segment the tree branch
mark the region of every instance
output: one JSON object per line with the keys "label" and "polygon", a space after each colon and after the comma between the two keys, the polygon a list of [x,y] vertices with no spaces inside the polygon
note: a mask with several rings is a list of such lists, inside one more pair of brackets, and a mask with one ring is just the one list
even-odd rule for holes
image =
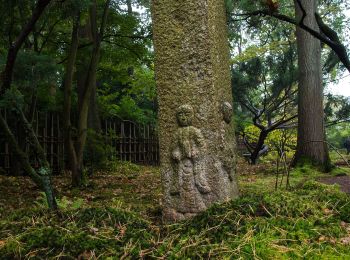
{"label": "tree branch", "polygon": [[49,4],[51,0],[38,0],[38,1],[34,10],[31,18],[25,26],[16,40],[9,49],[7,56],[6,65],[4,70],[1,75],[2,83],[0,86],[0,95],[2,95],[6,89],[10,88],[12,81],[12,76],[15,62],[18,52],[23,44],[25,40],[30,33],[33,29],[36,23],[45,9],[48,4]]}
{"label": "tree branch", "polygon": [[345,47],[340,41],[335,31],[331,30],[329,27],[324,24],[318,14],[315,14],[318,25],[322,33],[319,32],[307,26],[303,23],[303,19],[299,22],[292,18],[282,14],[276,13],[277,12],[272,13],[268,10],[258,10],[253,12],[241,14],[234,14],[237,16],[270,16],[280,20],[294,25],[306,31],[319,40],[330,47],[336,54],[342,63],[350,73],[350,60]]}

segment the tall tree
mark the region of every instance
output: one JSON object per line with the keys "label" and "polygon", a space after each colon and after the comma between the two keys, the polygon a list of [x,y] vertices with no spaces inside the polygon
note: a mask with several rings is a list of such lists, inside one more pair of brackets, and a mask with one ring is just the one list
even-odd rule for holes
{"label": "tall tree", "polygon": [[72,186],[81,186],[83,182],[83,167],[84,151],[87,137],[88,119],[89,108],[91,103],[91,96],[96,85],[96,81],[97,67],[99,62],[101,45],[106,24],[110,0],[105,1],[100,25],[98,24],[97,5],[96,0],[94,0],[89,9],[89,18],[93,42],[92,41],[93,46],[88,68],[80,94],[78,96],[79,100],[78,119],[77,127],[78,134],[75,146],[72,139],[70,116],[67,116],[71,109],[70,105],[72,82],[73,79],[72,72],[76,58],[78,43],[78,22],[74,23],[72,37],[71,48],[69,52],[69,57],[66,68],[66,74],[64,82],[65,94],[65,113],[67,113],[65,120],[65,127],[66,131],[65,139],[66,137],[65,143],[68,144],[69,154],[70,169],[72,173]]}
{"label": "tall tree", "polygon": [[64,135],[65,147],[67,152],[69,169],[72,171],[72,177],[78,175],[77,170],[78,172],[78,161],[73,138],[72,133],[71,110],[73,80],[76,58],[78,50],[79,39],[78,34],[78,30],[80,22],[80,15],[78,11],[74,20],[73,24],[71,40],[70,48],[68,52],[68,57],[65,69],[65,73],[63,85],[64,89],[63,119]]}
{"label": "tall tree", "polygon": [[229,51],[224,0],[187,0],[183,1],[163,0],[153,0],[154,41],[156,58],[156,75],[159,105],[160,150],[161,158],[161,165],[164,183],[164,217],[171,220],[187,218],[204,210],[213,203],[237,197],[238,191],[236,178],[232,126],[231,122],[232,110],[232,94],[230,84]]}
{"label": "tall tree", "polygon": [[[323,96],[322,75],[321,62],[321,45],[320,41],[310,34],[297,26],[297,33],[296,31],[297,40],[299,75],[298,104],[298,134],[297,149],[295,159],[295,163],[302,162],[305,160],[310,160],[314,163],[322,166],[325,170],[329,170],[330,162],[327,145],[325,141],[325,130],[324,119]],[[295,5],[296,19],[302,23],[316,31],[320,31],[314,15],[317,11],[318,0],[295,0]]]}

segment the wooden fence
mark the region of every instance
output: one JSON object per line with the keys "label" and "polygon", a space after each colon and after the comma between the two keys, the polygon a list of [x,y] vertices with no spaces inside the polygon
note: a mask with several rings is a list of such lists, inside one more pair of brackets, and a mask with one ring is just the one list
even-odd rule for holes
{"label": "wooden fence", "polygon": [[159,165],[159,146],[157,132],[154,126],[148,125],[137,124],[131,121],[112,119],[104,120],[102,127],[106,140],[106,144],[115,148],[115,151],[118,158],[123,161],[128,161],[148,165]]}
{"label": "wooden fence", "polygon": [[[125,121],[117,119],[109,119],[102,122],[102,128],[105,141],[105,145],[108,145],[116,158],[125,161],[130,161],[134,163],[149,165],[159,165],[159,149],[157,132],[154,126],[150,125],[142,125],[129,121]],[[47,113],[36,113],[32,124],[40,142],[46,152],[48,160],[53,170],[54,174],[60,173],[65,167],[66,160],[61,119],[58,113],[45,112]],[[0,171],[13,175],[21,175],[21,168],[15,154],[9,145],[2,131],[0,131]],[[38,168],[39,166],[36,156],[31,150],[29,141],[25,133],[17,120],[15,115],[10,115],[5,111],[0,111],[7,121],[14,133],[18,141],[20,146],[30,157],[33,167]]]}

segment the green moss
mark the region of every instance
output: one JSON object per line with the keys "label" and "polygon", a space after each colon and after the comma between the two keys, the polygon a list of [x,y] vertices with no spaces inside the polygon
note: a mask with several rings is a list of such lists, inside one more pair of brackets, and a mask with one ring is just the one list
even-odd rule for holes
{"label": "green moss", "polygon": [[[68,211],[62,213],[62,216],[41,214],[37,215],[36,211],[28,213],[29,217],[23,217],[18,216],[9,218],[7,223],[1,223],[1,232],[2,236],[8,229],[17,234],[16,239],[12,236],[7,237],[5,245],[0,250],[0,255],[6,258],[18,258],[22,255],[30,254],[35,251],[34,256],[43,258],[55,256],[62,252],[68,257],[76,257],[85,252],[94,251],[96,255],[109,254],[116,256],[122,256],[126,250],[128,255],[137,257],[140,252],[145,249],[152,246],[152,242],[155,237],[155,233],[150,227],[150,223],[142,219],[134,213],[125,210],[114,208],[87,208],[76,212]],[[12,222],[20,217],[20,221]],[[132,249],[128,247],[132,245]]]}
{"label": "green moss", "polygon": [[291,174],[291,186],[290,190],[280,189],[274,192],[274,175],[265,175],[254,182],[242,183],[241,198],[220,204],[215,204],[206,211],[190,220],[170,225],[159,225],[159,218],[153,223],[148,216],[140,214],[127,209],[126,200],[110,201],[107,207],[88,207],[84,204],[77,208],[65,207],[59,217],[39,207],[31,210],[17,210],[0,220],[0,259],[29,258],[54,258],[61,254],[68,258],[76,258],[84,254],[102,258],[112,257],[118,259],[124,255],[128,258],[150,258],[161,257],[169,259],[230,258],[252,259],[256,258],[265,259],[335,259],[350,258],[350,247],[342,242],[342,238],[350,237],[350,197],[340,191],[338,187],[325,185],[313,180],[322,175],[311,167],[296,168]]}
{"label": "green moss", "polygon": [[322,165],[319,161],[316,161],[312,158],[307,157],[303,156],[304,157],[299,157],[296,165],[295,166],[299,168],[308,167],[308,168],[312,167],[315,170],[321,172],[329,173],[330,172],[334,169],[334,165],[331,162],[330,158],[328,157]]}
{"label": "green moss", "polygon": [[170,243],[166,250],[169,257],[195,257],[199,255],[205,258],[209,256],[216,257],[251,258],[258,257],[263,259],[272,258],[296,258],[304,256],[313,257],[327,255],[341,256],[348,255],[350,251],[346,246],[338,244],[334,247],[329,241],[322,244],[318,242],[321,236],[328,238],[338,238],[347,235],[345,229],[340,225],[341,221],[349,221],[349,217],[350,201],[349,197],[333,187],[320,184],[311,180],[293,191],[280,191],[273,193],[268,192],[264,193],[259,192],[244,194],[241,199],[212,207],[206,212],[190,221],[173,227],[173,232],[179,236],[173,242],[174,236],[170,236],[165,241],[179,246],[170,248]]}
{"label": "green moss", "polygon": [[335,167],[330,173],[330,175],[335,176],[345,176],[350,175],[350,170],[349,168],[341,167]]}

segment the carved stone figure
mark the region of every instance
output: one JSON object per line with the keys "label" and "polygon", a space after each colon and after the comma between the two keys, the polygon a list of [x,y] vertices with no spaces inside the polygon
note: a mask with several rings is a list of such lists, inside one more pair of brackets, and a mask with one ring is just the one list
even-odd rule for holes
{"label": "carved stone figure", "polygon": [[224,121],[228,124],[230,124],[230,123],[232,119],[233,110],[231,104],[228,102],[224,102],[222,105],[221,110],[222,108],[223,117]]}
{"label": "carved stone figure", "polygon": [[179,196],[179,201],[177,211],[183,213],[194,213],[199,212],[205,209],[205,205],[202,200],[201,193],[204,194],[209,193],[211,190],[205,178],[205,165],[204,158],[206,150],[206,144],[200,129],[192,126],[193,112],[193,108],[189,105],[181,105],[177,111],[177,119],[179,127],[180,127],[175,134],[174,139],[172,152],[173,166],[174,169],[172,179],[170,193],[173,196]]}

